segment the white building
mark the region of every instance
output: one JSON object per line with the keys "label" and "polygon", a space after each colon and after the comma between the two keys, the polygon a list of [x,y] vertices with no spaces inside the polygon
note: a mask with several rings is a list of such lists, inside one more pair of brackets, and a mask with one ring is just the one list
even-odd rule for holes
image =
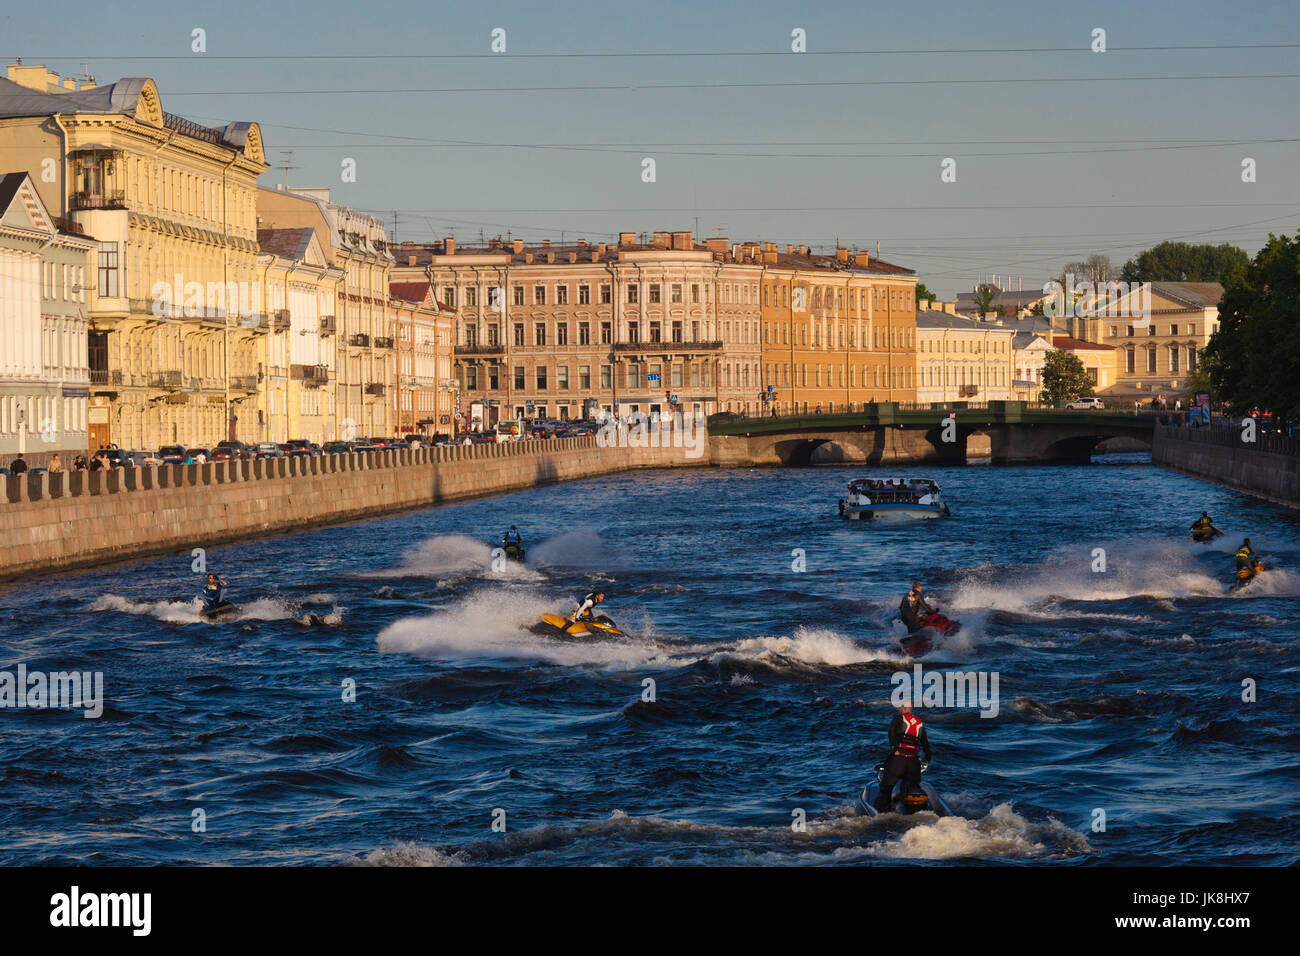
{"label": "white building", "polygon": [[22,453],[30,465],[43,464],[56,451],[70,464],[70,456],[87,451],[87,401],[89,382],[87,331],[87,284],[96,240],[76,233],[72,224],[56,221],[49,213],[28,173],[20,172],[0,176],[0,460]]}
{"label": "white building", "polygon": [[921,404],[959,401],[978,402],[1013,399],[1013,342],[1016,332],[993,321],[978,321],[946,311],[918,308],[916,321],[917,335],[917,402]]}

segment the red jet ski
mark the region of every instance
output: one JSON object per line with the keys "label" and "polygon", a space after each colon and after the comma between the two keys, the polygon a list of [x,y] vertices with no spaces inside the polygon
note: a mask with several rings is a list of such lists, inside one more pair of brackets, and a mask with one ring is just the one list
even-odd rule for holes
{"label": "red jet ski", "polygon": [[908,656],[919,657],[931,652],[941,645],[944,639],[956,633],[960,628],[960,622],[954,621],[937,612],[925,617],[922,627],[910,633],[900,641],[903,650]]}

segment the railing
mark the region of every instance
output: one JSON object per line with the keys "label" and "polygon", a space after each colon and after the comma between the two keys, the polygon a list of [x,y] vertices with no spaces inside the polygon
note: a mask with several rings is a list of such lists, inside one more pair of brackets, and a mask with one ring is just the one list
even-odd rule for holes
{"label": "railing", "polygon": [[325,335],[335,334],[337,328],[335,315],[327,315],[320,318],[320,334]]}
{"label": "railing", "polygon": [[74,210],[119,209],[126,209],[124,191],[103,191],[95,192],[83,191],[73,193],[70,199],[70,208]]}
{"label": "railing", "polygon": [[616,352],[678,352],[682,353],[704,351],[714,351],[722,349],[723,345],[722,341],[661,341],[620,342],[613,344],[612,349]]}
{"label": "railing", "polygon": [[150,377],[150,387],[157,388],[177,388],[182,386],[183,382],[183,377],[180,370],[164,370],[166,371],[156,372]]}
{"label": "railing", "polygon": [[290,366],[290,377],[295,380],[302,381],[306,386],[318,387],[328,382],[329,370],[326,365],[313,365],[295,364]]}
{"label": "railing", "polygon": [[356,347],[369,347],[370,343],[370,336],[365,333],[355,333],[349,337],[349,345]]}
{"label": "railing", "polygon": [[291,321],[289,310],[277,310],[271,318],[270,327],[272,331],[284,331],[290,328]]}
{"label": "railing", "polygon": [[1162,437],[1171,439],[1236,448],[1249,451],[1259,451],[1300,457],[1300,439],[1279,435],[1261,434],[1257,426],[1253,441],[1244,440],[1245,431],[1241,425],[1213,425],[1194,427],[1163,426]]}
{"label": "railing", "polygon": [[258,385],[258,377],[254,375],[233,376],[230,381],[231,388],[249,392],[256,392]]}
{"label": "railing", "polygon": [[118,385],[122,384],[122,370],[90,369],[90,384],[114,384]]}
{"label": "railing", "polygon": [[378,396],[384,395],[385,391],[385,387],[383,383],[376,383],[372,382],[367,384],[365,387],[365,392],[367,395]]}
{"label": "railing", "polygon": [[504,355],[506,349],[501,345],[471,345],[459,346],[454,346],[454,356],[458,357],[463,356],[481,356]]}
{"label": "railing", "polygon": [[392,337],[376,337],[373,342],[375,348],[382,349],[389,349],[393,348],[394,340]]}

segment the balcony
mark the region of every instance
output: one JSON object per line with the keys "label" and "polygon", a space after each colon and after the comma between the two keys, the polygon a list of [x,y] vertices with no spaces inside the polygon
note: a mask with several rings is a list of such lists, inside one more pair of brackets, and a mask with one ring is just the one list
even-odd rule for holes
{"label": "balcony", "polygon": [[385,392],[385,387],[383,383],[370,382],[365,387],[365,394],[372,396],[383,396]]}
{"label": "balcony", "polygon": [[616,352],[643,353],[654,353],[663,354],[670,353],[685,354],[712,351],[720,351],[724,344],[720,341],[651,341],[649,342],[620,342],[613,345],[612,350]]}
{"label": "balcony", "polygon": [[96,369],[91,369],[89,373],[90,377],[90,383],[93,385],[122,385],[122,374],[121,370]]}
{"label": "balcony", "polygon": [[389,349],[393,348],[394,340],[392,337],[376,337],[374,340],[374,347],[380,349]]}
{"label": "balcony", "polygon": [[122,210],[126,209],[124,190],[92,192],[88,191],[74,192],[70,198],[70,207],[72,211],[95,210]]}
{"label": "balcony", "polygon": [[285,331],[290,328],[290,312],[286,309],[276,311],[271,317],[270,322],[270,329],[276,332]]}
{"label": "balcony", "polygon": [[301,381],[305,387],[321,387],[329,382],[329,368],[324,365],[315,365],[295,364],[290,367],[290,377],[294,380]]}
{"label": "balcony", "polygon": [[243,375],[232,377],[230,381],[230,388],[247,392],[253,392],[257,391],[258,383],[258,375]]}
{"label": "balcony", "polygon": [[456,357],[465,356],[489,356],[504,355],[506,349],[501,345],[489,345],[471,344],[469,345],[458,345],[454,347],[454,353]]}
{"label": "balcony", "polygon": [[355,333],[349,337],[348,345],[355,347],[370,347],[370,336],[365,333]]}
{"label": "balcony", "polygon": [[320,318],[320,333],[322,336],[335,334],[337,330],[335,315],[327,315]]}
{"label": "balcony", "polygon": [[181,388],[183,384],[183,378],[180,370],[163,370],[165,371],[155,372],[150,378],[150,387],[160,389],[164,388],[169,389]]}

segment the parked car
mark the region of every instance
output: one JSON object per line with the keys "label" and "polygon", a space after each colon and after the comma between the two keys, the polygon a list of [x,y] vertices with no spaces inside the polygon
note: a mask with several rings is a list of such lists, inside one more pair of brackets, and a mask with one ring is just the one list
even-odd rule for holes
{"label": "parked car", "polygon": [[287,441],[279,446],[286,456],[309,456],[312,452],[312,445],[308,441],[301,439],[292,439]]}
{"label": "parked car", "polygon": [[213,450],[211,458],[216,461],[248,459],[252,456],[247,446],[240,441],[220,441]]}
{"label": "parked car", "polygon": [[279,444],[272,442],[260,442],[252,449],[254,457],[259,458],[278,458],[287,457]]}
{"label": "parked car", "polygon": [[126,466],[158,465],[162,463],[162,458],[158,452],[150,451],[132,451],[125,452],[122,463]]}
{"label": "parked car", "polygon": [[330,441],[325,444],[322,450],[324,454],[346,454],[353,450],[353,443],[344,441]]}
{"label": "parked car", "polygon": [[160,448],[158,454],[163,464],[180,464],[184,462],[186,455],[186,450],[183,446],[175,445],[167,445]]}
{"label": "parked car", "polygon": [[708,416],[706,424],[710,425],[717,424],[723,424],[737,420],[743,417],[736,413],[727,411],[718,412]]}
{"label": "parked car", "polygon": [[1089,396],[1076,399],[1066,404],[1066,409],[1102,409],[1105,407],[1103,401],[1099,397],[1093,396]]}

